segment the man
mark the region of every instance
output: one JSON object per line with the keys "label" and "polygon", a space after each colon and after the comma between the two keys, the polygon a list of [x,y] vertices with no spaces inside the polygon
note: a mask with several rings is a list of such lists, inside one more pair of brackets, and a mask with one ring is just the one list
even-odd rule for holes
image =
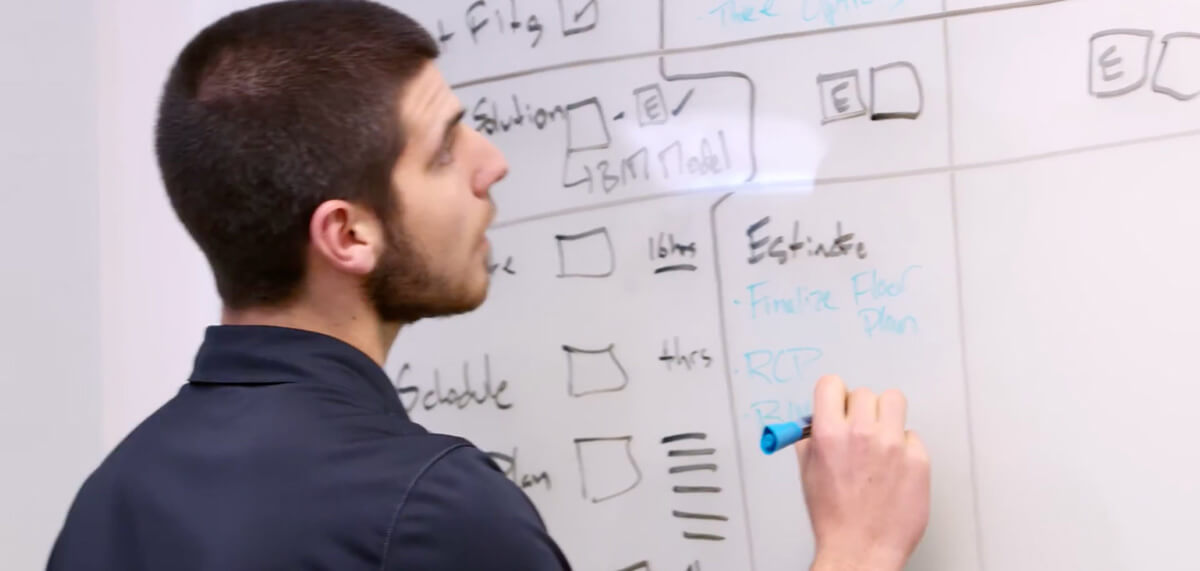
{"label": "man", "polygon": [[[188,385],[126,438],[83,485],[49,560],[51,570],[521,570],[570,568],[530,502],[483,453],[462,439],[429,433],[409,420],[381,364],[400,328],[421,318],[466,312],[482,304],[488,287],[486,230],[494,214],[488,190],[507,173],[504,157],[486,138],[461,124],[463,108],[436,68],[437,44],[414,21],[377,3],[309,0],[260,6],[228,16],[202,31],[181,53],[163,90],[156,142],[162,177],[177,215],[208,258],[225,308],[221,325],[208,329]],[[919,440],[905,429],[905,402],[899,393],[850,392],[834,377],[816,386],[814,438],[797,447],[817,548],[813,569],[893,571],[902,568],[923,532],[928,516],[928,462]]]}

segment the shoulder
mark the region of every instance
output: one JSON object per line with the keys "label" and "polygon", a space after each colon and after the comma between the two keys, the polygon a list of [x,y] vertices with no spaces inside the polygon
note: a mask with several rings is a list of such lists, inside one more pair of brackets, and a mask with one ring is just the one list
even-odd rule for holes
{"label": "shoulder", "polygon": [[447,449],[432,460],[413,482],[397,506],[384,552],[385,569],[518,569],[532,571],[568,569],[565,559],[547,532],[534,506],[517,486],[510,482],[488,456],[473,446],[463,445]]}

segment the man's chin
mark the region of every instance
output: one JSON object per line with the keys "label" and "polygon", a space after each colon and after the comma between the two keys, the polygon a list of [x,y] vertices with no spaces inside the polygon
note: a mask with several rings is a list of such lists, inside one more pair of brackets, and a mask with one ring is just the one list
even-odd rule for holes
{"label": "man's chin", "polygon": [[457,295],[444,297],[429,305],[426,309],[424,317],[433,318],[440,318],[451,317],[472,312],[481,307],[487,298],[489,288],[487,278],[485,278],[483,284],[477,287],[467,288]]}
{"label": "man's chin", "polygon": [[468,299],[442,299],[418,304],[408,304],[401,306],[376,306],[377,312],[383,321],[402,325],[414,323],[424,319],[443,318],[452,317],[468,313],[475,310],[482,304],[482,300]]}
{"label": "man's chin", "polygon": [[483,305],[487,299],[490,288],[490,276],[485,276],[482,281],[482,284],[478,286],[463,296],[463,302],[460,313],[464,313],[476,310]]}
{"label": "man's chin", "polygon": [[446,287],[434,288],[427,288],[424,295],[415,297],[395,296],[381,296],[375,298],[375,307],[379,315],[384,321],[405,324],[429,318],[444,318],[468,313],[479,308],[487,299],[490,282],[490,277],[486,272],[481,276],[477,276],[473,282],[457,284],[457,288]]}

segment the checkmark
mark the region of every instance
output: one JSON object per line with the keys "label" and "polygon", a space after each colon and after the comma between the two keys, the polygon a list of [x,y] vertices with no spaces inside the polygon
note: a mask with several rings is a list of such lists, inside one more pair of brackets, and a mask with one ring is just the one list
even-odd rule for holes
{"label": "checkmark", "polygon": [[672,116],[677,116],[681,113],[683,109],[690,100],[694,93],[695,89],[694,88],[689,90],[677,106],[672,111]]}
{"label": "checkmark", "polygon": [[574,15],[574,19],[575,23],[578,23],[585,13],[590,9],[594,8],[598,0],[589,0],[580,10],[576,11]]}
{"label": "checkmark", "polygon": [[564,36],[568,36],[587,32],[596,28],[599,16],[599,7],[598,0],[589,0],[576,9],[579,0],[559,0],[560,13]]}

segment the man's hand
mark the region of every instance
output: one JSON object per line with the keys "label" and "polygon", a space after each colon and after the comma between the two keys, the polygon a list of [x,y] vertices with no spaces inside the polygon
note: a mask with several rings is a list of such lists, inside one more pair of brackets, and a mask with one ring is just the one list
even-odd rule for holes
{"label": "man's hand", "polygon": [[812,571],[897,571],[902,569],[924,533],[929,517],[930,491],[930,471],[927,451],[916,435],[905,429],[907,400],[899,391],[887,391],[878,396],[866,389],[858,389],[849,394],[842,380],[836,377],[824,377],[817,382],[814,398],[812,436],[796,445],[804,491],[816,542],[816,554]]}

